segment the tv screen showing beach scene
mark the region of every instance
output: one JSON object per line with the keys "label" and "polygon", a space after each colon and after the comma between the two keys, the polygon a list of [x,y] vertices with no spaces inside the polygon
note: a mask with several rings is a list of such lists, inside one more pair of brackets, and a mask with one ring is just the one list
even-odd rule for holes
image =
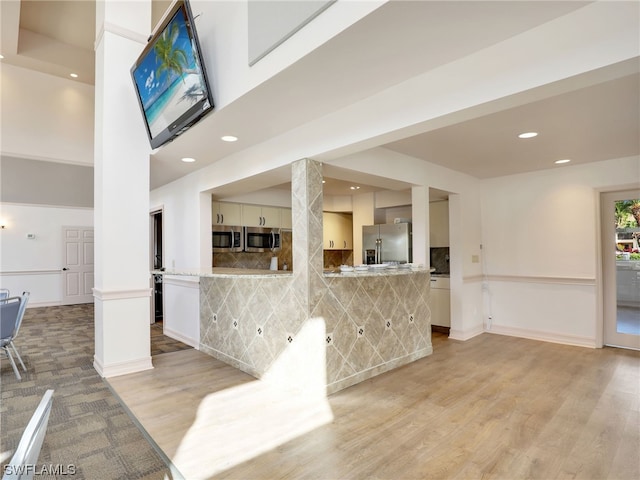
{"label": "tv screen showing beach scene", "polygon": [[166,143],[182,133],[201,118],[213,108],[213,103],[194,25],[188,2],[178,2],[174,8],[175,12],[167,16],[168,20],[151,39],[149,43],[131,70],[140,106],[143,112],[149,138],[152,148],[156,148]]}

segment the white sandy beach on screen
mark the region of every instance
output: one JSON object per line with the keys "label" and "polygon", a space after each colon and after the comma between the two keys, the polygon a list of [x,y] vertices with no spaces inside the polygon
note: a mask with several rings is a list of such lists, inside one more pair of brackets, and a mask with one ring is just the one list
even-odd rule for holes
{"label": "white sandy beach on screen", "polygon": [[180,82],[180,86],[175,91],[169,101],[168,101],[162,114],[158,116],[156,120],[150,124],[150,130],[153,136],[157,135],[169,125],[169,123],[175,121],[190,105],[188,100],[182,100],[183,95],[194,85],[200,86],[200,79],[198,74],[191,74],[185,77],[184,82]]}

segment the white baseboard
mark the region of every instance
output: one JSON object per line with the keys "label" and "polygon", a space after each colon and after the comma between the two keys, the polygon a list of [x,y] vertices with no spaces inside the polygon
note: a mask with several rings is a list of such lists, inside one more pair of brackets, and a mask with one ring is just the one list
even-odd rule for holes
{"label": "white baseboard", "polygon": [[26,307],[27,309],[34,308],[46,307],[57,306],[61,306],[63,302],[59,301],[52,301],[48,302],[36,302],[38,303],[29,302]]}
{"label": "white baseboard", "polygon": [[523,338],[567,345],[596,348],[596,343],[595,338],[584,337],[580,336],[562,334],[551,332],[540,331],[497,325],[493,324],[486,332],[496,334]]}
{"label": "white baseboard", "polygon": [[468,340],[485,332],[483,326],[478,326],[474,328],[467,330],[461,330],[450,328],[449,339],[464,341]]}
{"label": "white baseboard", "polygon": [[106,378],[138,372],[155,368],[152,363],[151,356],[135,360],[124,362],[119,362],[108,365],[103,365],[94,355],[94,361],[93,366],[100,375],[101,377]]}
{"label": "white baseboard", "polygon": [[163,327],[163,334],[169,337],[179,341],[188,345],[196,349],[199,349],[199,340],[186,336],[179,332],[173,330],[169,328]]}

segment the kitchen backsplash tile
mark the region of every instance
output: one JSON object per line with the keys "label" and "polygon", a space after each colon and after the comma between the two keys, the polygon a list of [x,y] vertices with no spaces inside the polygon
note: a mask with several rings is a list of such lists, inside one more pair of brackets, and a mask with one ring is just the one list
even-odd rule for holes
{"label": "kitchen backsplash tile", "polygon": [[352,250],[323,250],[323,262],[324,268],[330,269],[331,268],[336,268],[342,265],[347,265],[354,266],[354,255]]}

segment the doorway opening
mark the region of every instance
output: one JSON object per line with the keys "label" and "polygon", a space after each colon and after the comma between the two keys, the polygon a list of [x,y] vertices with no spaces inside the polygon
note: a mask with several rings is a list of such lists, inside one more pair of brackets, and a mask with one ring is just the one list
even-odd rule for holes
{"label": "doorway opening", "polygon": [[640,350],[640,245],[640,189],[601,193],[602,239],[603,297],[604,337],[604,345]]}
{"label": "doorway opening", "polygon": [[[164,266],[163,261],[163,210],[155,211],[150,213],[151,239],[152,244],[151,247],[151,264],[152,270],[163,270]],[[152,274],[152,316],[151,323],[162,322],[164,314],[163,305],[163,276],[159,274]]]}

